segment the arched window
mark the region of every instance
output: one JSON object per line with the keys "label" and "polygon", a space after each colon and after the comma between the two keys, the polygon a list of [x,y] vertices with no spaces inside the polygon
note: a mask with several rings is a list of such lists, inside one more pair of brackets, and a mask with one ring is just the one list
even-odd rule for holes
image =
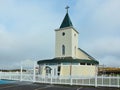
{"label": "arched window", "polygon": [[65,55],[65,47],[66,46],[62,45],[62,55]]}
{"label": "arched window", "polygon": [[75,49],[74,52],[75,50],[75,55],[76,57],[76,45],[74,49]]}

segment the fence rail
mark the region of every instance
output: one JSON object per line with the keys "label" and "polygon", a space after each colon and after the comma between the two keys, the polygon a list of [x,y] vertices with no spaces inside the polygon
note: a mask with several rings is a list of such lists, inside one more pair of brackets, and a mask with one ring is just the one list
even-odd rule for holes
{"label": "fence rail", "polygon": [[75,85],[82,85],[89,86],[93,86],[98,87],[96,86],[115,87],[120,87],[120,76],[99,76],[87,78],[83,77],[85,78],[81,77],[74,77],[76,76],[72,77],[67,77],[69,76],[63,77],[51,77],[38,75],[32,74],[19,73],[7,72],[0,72],[0,79],[14,80],[27,81],[41,83],[45,83],[56,84],[60,84]]}

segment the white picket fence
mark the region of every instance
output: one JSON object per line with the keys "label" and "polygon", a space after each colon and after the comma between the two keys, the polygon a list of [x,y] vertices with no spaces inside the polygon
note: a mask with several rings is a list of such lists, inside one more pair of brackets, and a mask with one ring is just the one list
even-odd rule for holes
{"label": "white picket fence", "polygon": [[89,78],[81,77],[70,76],[72,77],[68,76],[64,77],[51,77],[45,76],[35,75],[35,73],[33,74],[19,73],[18,71],[17,73],[13,72],[0,72],[0,79],[15,80],[23,81],[27,81],[41,83],[57,84],[61,84],[74,85],[80,85],[89,86],[93,86],[98,87],[98,86],[113,87],[120,87],[120,76],[98,76]]}

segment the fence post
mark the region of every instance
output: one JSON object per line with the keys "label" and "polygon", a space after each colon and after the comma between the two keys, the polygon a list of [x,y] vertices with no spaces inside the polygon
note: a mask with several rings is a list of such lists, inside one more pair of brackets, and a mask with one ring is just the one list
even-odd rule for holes
{"label": "fence post", "polygon": [[72,76],[70,76],[70,85],[74,84],[72,83],[73,79],[72,81]]}
{"label": "fence post", "polygon": [[90,77],[89,79],[89,87],[90,85]]}
{"label": "fence post", "polygon": [[111,78],[112,78],[110,74],[109,76],[109,88],[111,85]]}
{"label": "fence post", "polygon": [[33,82],[37,81],[36,80],[36,77],[35,79],[36,75],[36,67],[35,66],[36,62],[34,62],[33,74]]}
{"label": "fence post", "polygon": [[22,81],[22,75],[23,77],[22,73],[23,74],[22,70],[23,70],[22,64],[21,63],[20,75],[20,81]]}
{"label": "fence post", "polygon": [[12,80],[12,72],[8,72],[9,74],[9,79]]}
{"label": "fence post", "polygon": [[2,72],[0,70],[0,79],[1,81],[1,76]]}
{"label": "fence post", "polygon": [[104,82],[103,76],[102,74],[102,87]]}
{"label": "fence post", "polygon": [[95,87],[97,87],[97,74],[95,77]]}
{"label": "fence post", "polygon": [[52,83],[52,76],[50,77],[51,81],[51,85]]}
{"label": "fence post", "polygon": [[119,78],[120,78],[118,74],[117,78],[118,82],[118,89],[120,87],[119,82]]}

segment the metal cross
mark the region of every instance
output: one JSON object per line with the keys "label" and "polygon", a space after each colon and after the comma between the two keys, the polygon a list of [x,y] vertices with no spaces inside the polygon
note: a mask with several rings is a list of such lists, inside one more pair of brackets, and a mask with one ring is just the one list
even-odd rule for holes
{"label": "metal cross", "polygon": [[67,6],[65,8],[67,11],[68,14],[68,9],[71,7]]}

